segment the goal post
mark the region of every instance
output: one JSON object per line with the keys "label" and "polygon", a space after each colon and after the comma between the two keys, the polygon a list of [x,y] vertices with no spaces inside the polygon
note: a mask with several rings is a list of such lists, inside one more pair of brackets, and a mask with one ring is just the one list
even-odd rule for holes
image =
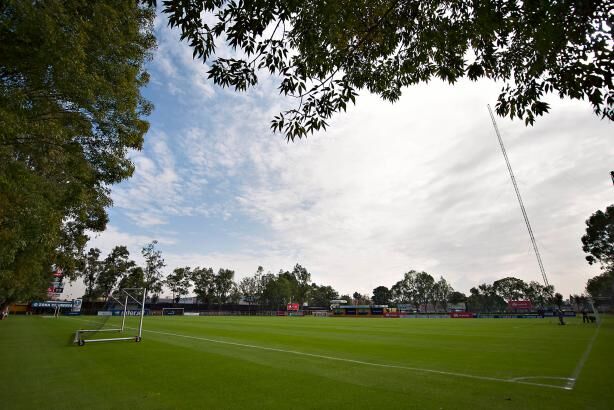
{"label": "goal post", "polygon": [[165,316],[183,316],[184,314],[184,308],[163,308],[162,311],[162,315]]}
{"label": "goal post", "polygon": [[[145,304],[147,292],[147,288],[125,288],[110,294],[108,302],[112,301],[113,304],[118,304],[121,308],[121,326],[109,328],[103,328],[110,315],[111,317],[116,310],[108,311],[104,311],[104,315],[105,319],[101,322],[101,326],[97,329],[80,329],[75,332],[74,343],[82,346],[88,343],[113,341],[132,340],[139,342],[142,340],[143,320],[145,313]],[[137,316],[139,320],[137,328],[130,328],[126,327],[126,318],[128,315],[128,306],[131,304],[137,308],[130,311],[132,316]],[[106,332],[119,333],[119,337],[93,338],[88,338],[87,335],[95,335],[100,332]],[[135,330],[135,334],[126,337],[127,331],[125,334],[126,329]],[[98,312],[99,315],[103,312]]]}
{"label": "goal post", "polygon": [[600,303],[599,302],[604,300],[608,300],[608,298],[600,297],[589,297],[587,301],[591,309],[596,320],[598,326],[602,325],[601,324],[601,317],[597,308],[596,303]]}

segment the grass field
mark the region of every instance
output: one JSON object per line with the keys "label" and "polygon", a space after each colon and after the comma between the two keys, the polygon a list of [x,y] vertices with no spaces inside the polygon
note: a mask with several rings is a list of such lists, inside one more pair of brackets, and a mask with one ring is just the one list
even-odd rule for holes
{"label": "grass field", "polygon": [[[77,328],[88,328],[88,317],[69,318],[13,317],[0,323],[0,409],[60,408],[64,409],[157,408],[368,409],[429,408],[438,409],[614,409],[614,318],[605,318],[599,330],[593,325],[583,325],[579,319],[570,319],[568,326],[557,326],[554,319],[364,319],[293,317],[146,317],[142,343],[120,342],[90,344],[80,347],[68,343]],[[129,319],[128,326],[136,326],[136,319]]]}

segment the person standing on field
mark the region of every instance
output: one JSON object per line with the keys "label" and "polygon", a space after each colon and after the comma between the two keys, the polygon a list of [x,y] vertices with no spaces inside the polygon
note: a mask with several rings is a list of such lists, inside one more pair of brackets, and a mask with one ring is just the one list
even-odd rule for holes
{"label": "person standing on field", "polygon": [[582,317],[583,323],[588,323],[590,322],[588,316],[586,308],[584,307],[582,310]]}
{"label": "person standing on field", "polygon": [[559,324],[561,325],[565,325],[564,319],[564,315],[562,309],[559,308],[558,311]]}

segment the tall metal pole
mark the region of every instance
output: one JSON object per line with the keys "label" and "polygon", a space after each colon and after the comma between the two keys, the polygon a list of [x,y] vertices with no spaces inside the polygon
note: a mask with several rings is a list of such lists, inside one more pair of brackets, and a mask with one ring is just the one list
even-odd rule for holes
{"label": "tall metal pole", "polygon": [[123,314],[121,329],[121,332],[125,331],[124,330],[126,317],[127,311],[128,296],[126,296],[125,299]]}
{"label": "tall metal pole", "polygon": [[493,125],[509,172],[514,188],[524,219],[537,260],[538,264],[545,286],[549,286],[549,284],[538,248],[529,220],[527,213],[522,200],[520,192],[507,155],[506,150],[492,111],[490,105],[487,105]]}
{"label": "tall metal pole", "polygon": [[143,295],[141,307],[141,315],[139,324],[138,341],[140,341],[142,337],[142,331],[144,314],[147,290],[145,287],[143,290]]}

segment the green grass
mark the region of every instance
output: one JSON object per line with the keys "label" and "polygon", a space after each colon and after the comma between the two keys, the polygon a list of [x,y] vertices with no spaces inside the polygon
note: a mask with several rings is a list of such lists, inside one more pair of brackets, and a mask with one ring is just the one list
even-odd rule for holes
{"label": "green grass", "polygon": [[[613,347],[614,317],[604,320],[587,359],[572,390],[562,389],[568,382],[562,378],[571,377],[596,330],[595,325],[583,325],[579,319],[569,320],[568,326],[557,326],[554,319],[367,319],[274,317],[146,317],[143,342],[92,343],[79,348],[68,343],[77,328],[87,328],[92,317],[69,318],[13,317],[0,323],[0,409],[67,408],[97,409],[146,408],[329,409],[397,409],[401,408],[468,409],[611,409],[614,402],[614,351]],[[505,381],[513,378],[528,378],[520,381],[554,386],[548,387]],[[132,317],[127,325],[136,326],[136,320]],[[117,318],[112,318],[107,326],[117,324]]]}

